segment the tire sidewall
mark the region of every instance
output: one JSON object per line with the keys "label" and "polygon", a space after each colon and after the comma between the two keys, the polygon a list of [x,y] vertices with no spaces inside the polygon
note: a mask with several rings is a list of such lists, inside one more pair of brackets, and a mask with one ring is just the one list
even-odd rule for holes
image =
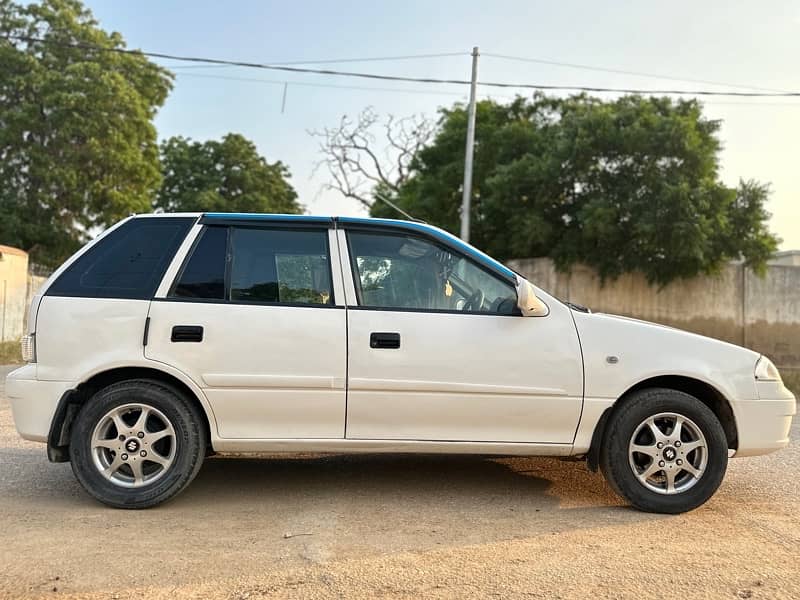
{"label": "tire sidewall", "polygon": [[[204,430],[199,424],[196,413],[182,395],[166,385],[149,381],[128,381],[112,385],[97,392],[80,410],[73,425],[70,438],[70,455],[73,472],[86,491],[101,502],[119,508],[143,508],[158,504],[172,497],[184,488],[198,471],[204,454],[205,440]],[[129,403],[135,403],[150,406],[164,414],[175,430],[175,459],[166,473],[153,482],[136,488],[125,488],[114,484],[100,473],[94,463],[91,446],[92,434],[99,421],[113,409]]]}
{"label": "tire sidewall", "polygon": [[[685,393],[666,389],[651,389],[639,392],[626,399],[612,415],[606,434],[601,463],[602,469],[612,488],[638,508],[647,511],[675,514],[691,510],[703,504],[715,493],[722,481],[727,467],[728,447],[724,431],[713,411],[696,398]],[[688,490],[672,495],[659,494],[647,488],[638,480],[629,463],[628,447],[634,432],[645,419],[660,413],[677,413],[690,419],[702,431],[707,443],[708,461],[704,472],[699,481]]]}

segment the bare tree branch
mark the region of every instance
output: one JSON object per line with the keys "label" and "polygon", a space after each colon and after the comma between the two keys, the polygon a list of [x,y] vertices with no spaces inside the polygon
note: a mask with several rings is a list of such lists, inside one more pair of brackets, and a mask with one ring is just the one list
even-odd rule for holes
{"label": "bare tree branch", "polygon": [[[308,132],[320,140],[319,149],[323,157],[314,167],[314,172],[324,167],[329,173],[330,181],[324,184],[324,188],[337,191],[345,197],[354,199],[367,208],[371,207],[376,197],[376,188],[384,188],[393,194],[397,193],[405,182],[411,177],[413,160],[417,154],[431,139],[435,131],[435,124],[420,114],[398,119],[390,114],[383,123],[383,135],[386,141],[379,142],[373,132],[378,127],[380,120],[373,108],[367,106],[354,121],[345,114],[336,127]],[[394,206],[387,198],[381,200]]]}

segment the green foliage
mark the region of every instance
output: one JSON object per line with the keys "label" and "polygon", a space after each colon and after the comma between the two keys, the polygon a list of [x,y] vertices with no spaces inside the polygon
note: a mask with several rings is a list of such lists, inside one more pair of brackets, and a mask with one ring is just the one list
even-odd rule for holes
{"label": "green foliage", "polygon": [[24,6],[9,0],[0,0],[0,35],[42,37],[44,43],[0,39],[0,216],[0,241],[27,250],[36,262],[50,266],[58,264],[87,239],[92,228],[107,226],[134,212],[149,212],[152,195],[160,183],[156,134],[152,119],[171,89],[171,74],[139,55],[69,47],[78,43],[109,49],[126,47],[120,34],[104,32],[78,0],[47,0]]}
{"label": "green foliage", "polygon": [[154,205],[157,210],[174,211],[260,212],[265,213],[301,213],[303,208],[297,201],[297,194],[288,181],[289,171],[281,162],[269,163],[259,154],[254,144],[241,135],[232,133],[223,137],[221,141],[194,142],[182,137],[173,137],[161,144],[161,160],[164,179]]}
{"label": "green foliage", "polygon": [[[766,229],[768,187],[753,181],[741,182],[737,189],[726,188],[718,179],[719,143],[717,136],[720,123],[704,118],[699,102],[630,96],[607,102],[583,95],[553,99],[538,94],[530,100],[519,98],[505,106],[489,100],[478,102],[472,212],[471,242],[498,258],[549,256],[564,270],[576,263],[589,264],[605,279],[633,271],[643,272],[651,283],[665,284],[674,279],[715,272],[728,260],[741,258],[758,271],[776,248],[778,240]],[[391,199],[410,214],[457,233],[459,229],[466,121],[465,108],[459,105],[442,111],[435,140],[418,153],[412,165],[412,174]],[[384,204],[375,202],[370,212],[375,216],[398,216]]]}

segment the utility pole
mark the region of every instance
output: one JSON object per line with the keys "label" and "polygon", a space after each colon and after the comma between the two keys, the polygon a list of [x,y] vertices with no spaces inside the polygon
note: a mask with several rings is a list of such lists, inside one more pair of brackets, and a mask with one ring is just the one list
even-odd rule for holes
{"label": "utility pole", "polygon": [[470,212],[472,188],[472,178],[476,112],[476,94],[479,47],[474,47],[472,53],[472,69],[468,115],[465,161],[461,218],[461,239],[468,243],[470,231]]}

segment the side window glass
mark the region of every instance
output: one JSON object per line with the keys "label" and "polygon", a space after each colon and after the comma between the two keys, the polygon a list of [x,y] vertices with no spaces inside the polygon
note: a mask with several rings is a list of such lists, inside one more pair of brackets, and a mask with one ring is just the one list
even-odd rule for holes
{"label": "side window glass", "polygon": [[218,300],[225,300],[225,266],[227,250],[227,243],[228,227],[206,227],[203,231],[171,294],[172,297]]}
{"label": "side window glass", "polygon": [[513,314],[516,306],[516,292],[512,284],[478,266],[468,259],[444,247],[420,238],[401,234],[385,234],[349,232],[348,236],[360,305],[369,307],[428,310],[440,310],[500,314]]}
{"label": "side window glass", "polygon": [[178,217],[138,217],[130,220],[111,232],[77,259],[48,289],[47,295],[78,297],[139,299],[151,299],[176,251],[195,219]]}
{"label": "side window glass", "polygon": [[330,265],[326,230],[313,231],[254,229],[233,227],[231,231],[231,279],[230,300],[235,301],[266,303],[295,303],[315,305],[329,305],[333,303]]}

